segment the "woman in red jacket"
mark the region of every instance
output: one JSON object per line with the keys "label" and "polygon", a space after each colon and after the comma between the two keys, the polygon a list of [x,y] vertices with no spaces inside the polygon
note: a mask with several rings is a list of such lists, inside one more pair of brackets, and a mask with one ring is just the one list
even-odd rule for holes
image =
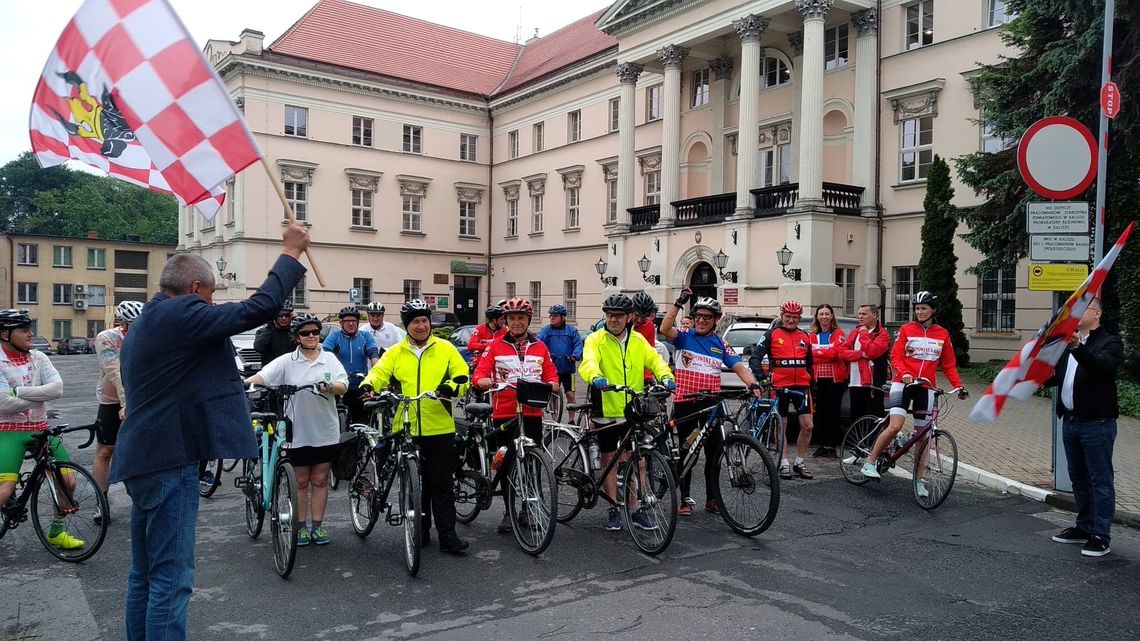
{"label": "woman in red jacket", "polygon": [[844,362],[839,359],[839,351],[843,344],[844,332],[837,324],[832,306],[825,303],[816,307],[809,334],[811,341],[816,388],[814,425],[817,429],[817,447],[812,455],[816,457],[836,458],[838,445],[842,434],[840,422],[840,408],[847,385],[848,372]]}

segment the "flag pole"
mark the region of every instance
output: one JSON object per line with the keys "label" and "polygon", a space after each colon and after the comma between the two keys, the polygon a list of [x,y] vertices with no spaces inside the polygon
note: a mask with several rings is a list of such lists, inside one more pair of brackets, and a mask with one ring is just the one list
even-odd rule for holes
{"label": "flag pole", "polygon": [[[272,169],[264,156],[260,156],[260,161],[269,179],[269,181],[274,187],[285,210],[288,220],[292,223],[298,223],[291,205],[286,198],[282,187],[279,181],[275,179]],[[309,248],[305,248],[305,254],[321,288],[326,286],[319,269],[312,256]]]}

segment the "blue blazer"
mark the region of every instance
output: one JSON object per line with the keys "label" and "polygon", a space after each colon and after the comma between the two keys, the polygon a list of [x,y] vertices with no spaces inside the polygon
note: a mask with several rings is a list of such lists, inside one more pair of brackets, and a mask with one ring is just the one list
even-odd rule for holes
{"label": "blue blazer", "polygon": [[289,256],[280,256],[262,285],[247,301],[211,305],[198,295],[171,296],[159,292],[144,308],[125,338],[120,358],[123,385],[126,392],[126,418],[120,430],[109,475],[112,483],[209,459],[256,458],[257,452],[241,375],[236,368],[230,336],[252,329],[271,321],[306,269]]}

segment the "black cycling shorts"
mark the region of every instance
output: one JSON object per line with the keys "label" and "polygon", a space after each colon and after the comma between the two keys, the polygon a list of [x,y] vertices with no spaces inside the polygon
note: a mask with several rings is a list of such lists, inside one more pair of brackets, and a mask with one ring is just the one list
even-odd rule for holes
{"label": "black cycling shorts", "polygon": [[122,423],[118,415],[122,406],[118,403],[111,403],[107,404],[100,404],[97,412],[96,431],[96,439],[98,444],[106,446],[114,446],[117,441],[117,436]]}
{"label": "black cycling shorts", "polygon": [[813,411],[813,402],[810,388],[806,387],[789,387],[785,390],[796,393],[792,394],[785,393],[779,395],[778,402],[778,414],[784,417],[804,415],[811,415]]}
{"label": "black cycling shorts", "polygon": [[559,383],[563,389],[564,392],[569,393],[573,393],[574,391],[575,376],[573,372],[567,372],[565,373],[558,373],[558,377]]}
{"label": "black cycling shorts", "polygon": [[310,446],[290,448],[287,455],[289,462],[295,467],[307,467],[331,462],[336,459],[340,449],[339,443],[325,446]]}

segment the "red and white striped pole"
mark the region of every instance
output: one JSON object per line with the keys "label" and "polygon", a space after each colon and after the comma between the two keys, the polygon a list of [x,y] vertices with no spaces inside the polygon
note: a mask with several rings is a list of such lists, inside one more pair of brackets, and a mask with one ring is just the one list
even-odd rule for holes
{"label": "red and white striped pole", "polygon": [[[1109,118],[1102,104],[1100,115],[1098,142],[1098,169],[1096,193],[1094,236],[1094,255],[1093,264],[1099,263],[1104,254],[1105,222],[1106,218],[1107,162]],[[1112,68],[1112,54],[1114,11],[1114,0],[1105,0],[1103,35],[1102,68],[1101,89],[1111,82]]]}

